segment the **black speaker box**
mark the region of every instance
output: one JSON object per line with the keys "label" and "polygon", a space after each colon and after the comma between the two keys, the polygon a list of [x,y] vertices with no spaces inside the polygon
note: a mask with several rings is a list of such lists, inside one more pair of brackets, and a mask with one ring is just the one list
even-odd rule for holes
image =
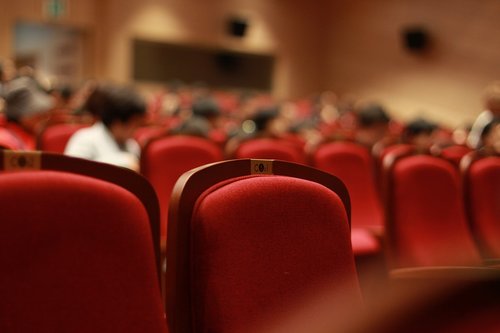
{"label": "black speaker box", "polygon": [[240,38],[245,36],[248,25],[248,23],[246,20],[239,18],[232,18],[228,20],[227,25],[227,31],[229,35]]}
{"label": "black speaker box", "polygon": [[404,46],[409,50],[415,52],[419,52],[424,50],[428,48],[429,44],[429,37],[428,33],[424,28],[420,27],[410,27],[403,29],[403,38]]}

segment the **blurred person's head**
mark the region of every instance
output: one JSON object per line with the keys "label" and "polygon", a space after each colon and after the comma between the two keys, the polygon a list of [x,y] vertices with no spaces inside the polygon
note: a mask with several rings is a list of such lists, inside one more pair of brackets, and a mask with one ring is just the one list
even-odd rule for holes
{"label": "blurred person's head", "polygon": [[132,138],[137,128],[143,124],[146,113],[146,107],[145,102],[141,96],[132,88],[119,86],[108,85],[96,88],[89,98],[87,108],[93,113],[98,116],[104,125],[108,128],[115,139],[119,143],[123,143],[128,139]]}
{"label": "blurred person's head", "polygon": [[494,114],[500,116],[500,81],[496,81],[494,82],[493,82],[487,86],[484,92],[484,103],[486,108]]}
{"label": "blurred person's head", "polygon": [[266,136],[279,136],[287,130],[286,126],[286,122],[282,119],[279,108],[275,106],[271,107],[265,107],[259,108],[250,120],[254,127],[253,133],[257,135]]}
{"label": "blurred person's head", "polygon": [[360,143],[368,146],[372,146],[386,136],[388,131],[390,119],[385,109],[381,104],[371,103],[359,107],[356,112],[357,118],[356,140]]}
{"label": "blurred person's head", "polygon": [[418,119],[408,122],[403,133],[403,141],[406,143],[415,145],[418,148],[425,149],[429,149],[435,142],[434,134],[438,128],[437,124],[424,119]]}
{"label": "blurred person's head", "polygon": [[34,132],[36,125],[45,118],[47,117],[48,113],[54,106],[53,98],[49,95],[41,91],[35,86],[32,81],[26,78],[18,78],[11,81],[5,97],[5,114],[7,121],[18,124],[29,132]]}
{"label": "blurred person's head", "polygon": [[214,127],[221,114],[219,106],[213,99],[209,98],[200,98],[193,103],[192,108],[192,113],[194,117],[200,117],[206,119]]}

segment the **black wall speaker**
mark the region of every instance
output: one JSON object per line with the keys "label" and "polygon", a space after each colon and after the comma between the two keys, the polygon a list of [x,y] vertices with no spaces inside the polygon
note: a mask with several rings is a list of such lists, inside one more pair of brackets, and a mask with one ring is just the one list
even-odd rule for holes
{"label": "black wall speaker", "polygon": [[408,27],[403,29],[402,38],[403,36],[403,42],[406,49],[413,52],[420,52],[428,48],[429,44],[429,35],[426,29],[422,27],[416,26]]}
{"label": "black wall speaker", "polygon": [[240,38],[245,36],[247,30],[248,24],[248,23],[245,19],[239,18],[230,18],[227,23],[227,31],[229,35]]}

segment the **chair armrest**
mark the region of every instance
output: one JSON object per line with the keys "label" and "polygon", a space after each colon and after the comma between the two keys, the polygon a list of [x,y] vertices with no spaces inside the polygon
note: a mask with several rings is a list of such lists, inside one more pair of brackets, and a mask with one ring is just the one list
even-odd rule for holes
{"label": "chair armrest", "polygon": [[489,267],[459,266],[438,266],[434,267],[425,267],[403,268],[391,270],[389,274],[390,279],[394,281],[417,280],[430,280],[453,281],[474,281],[485,280],[500,279],[500,268]]}

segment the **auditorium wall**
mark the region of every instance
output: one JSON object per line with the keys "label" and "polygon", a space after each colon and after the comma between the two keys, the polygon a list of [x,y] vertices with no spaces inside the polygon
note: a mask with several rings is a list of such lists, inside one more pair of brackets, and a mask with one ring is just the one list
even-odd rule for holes
{"label": "auditorium wall", "polygon": [[[326,31],[320,21],[328,14],[322,10],[323,6],[316,2],[306,2],[298,0],[222,0],[200,1],[172,0],[109,0],[106,11],[106,41],[105,76],[123,82],[130,81],[132,77],[132,39],[137,38],[172,43],[225,48],[230,50],[270,55],[274,55],[276,59],[272,86],[273,94],[278,97],[298,97],[323,88],[324,54],[324,39]],[[233,16],[246,18],[248,22],[247,32],[243,39],[228,35],[225,29],[227,20]]]}
{"label": "auditorium wall", "polygon": [[[359,0],[355,1],[337,0],[331,4],[332,17],[326,44],[329,45],[326,86],[342,94],[353,94],[368,100],[375,100],[385,103],[393,114],[402,119],[411,119],[420,115],[453,126],[458,126],[471,122],[482,109],[481,97],[483,88],[491,81],[500,79],[500,45],[498,37],[500,33],[500,2],[496,0],[437,0]],[[424,52],[410,52],[403,46],[401,30],[411,25],[421,25],[427,29],[431,44]]]}
{"label": "auditorium wall", "polygon": [[56,19],[47,14],[46,8],[48,1],[44,0],[16,0],[12,1],[2,0],[0,8],[0,59],[5,58],[12,58],[14,55],[14,30],[16,23],[21,22],[40,23],[65,26],[80,30],[86,39],[86,53],[85,72],[90,76],[94,76],[98,75],[99,69],[98,59],[102,54],[99,27],[99,23],[102,17],[100,7],[103,1],[97,0],[66,0],[64,15]]}

